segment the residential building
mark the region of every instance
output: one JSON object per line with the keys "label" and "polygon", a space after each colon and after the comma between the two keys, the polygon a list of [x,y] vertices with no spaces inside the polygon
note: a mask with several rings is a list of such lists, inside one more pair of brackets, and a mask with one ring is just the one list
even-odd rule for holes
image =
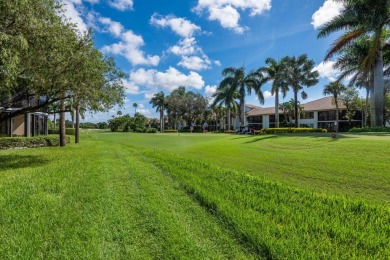
{"label": "residential building", "polygon": [[[330,131],[334,131],[336,124],[336,107],[333,101],[332,97],[325,97],[320,99],[316,100],[300,105],[303,109],[304,112],[300,114],[300,118],[298,120],[298,125],[301,127],[324,128]],[[251,105],[246,105],[246,111],[245,126],[249,128],[261,129],[266,128],[271,128],[275,127],[275,107],[270,107],[264,108]],[[347,111],[345,105],[341,104],[339,106],[339,131],[347,131],[353,127],[362,127],[362,111],[354,111],[353,119],[349,120],[345,117]],[[283,111],[279,109],[279,118],[280,126],[286,125],[286,122],[295,122],[294,118],[284,115]]]}
{"label": "residential building", "polygon": [[[25,113],[2,121],[0,121],[0,137],[23,136],[29,137],[30,136],[47,135],[48,131],[48,114],[44,112],[33,112],[29,113]],[[0,106],[0,114],[9,114],[13,112],[21,109],[26,106],[32,102],[41,102],[35,99],[31,99],[30,101],[23,101],[11,108],[5,109]]]}

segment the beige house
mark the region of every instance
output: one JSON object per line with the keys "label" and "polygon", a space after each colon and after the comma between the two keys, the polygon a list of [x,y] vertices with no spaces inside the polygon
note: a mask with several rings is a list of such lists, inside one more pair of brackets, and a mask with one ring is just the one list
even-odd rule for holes
{"label": "beige house", "polygon": [[[30,137],[28,136],[48,135],[48,114],[41,112],[34,112],[32,113],[27,113],[20,115],[14,117],[0,122],[0,137],[23,136]],[[7,114],[19,108],[11,108],[13,109],[8,109],[2,112]]]}
{"label": "beige house", "polygon": [[[304,111],[300,116],[298,120],[298,125],[301,127],[324,128],[330,131],[334,131],[336,123],[336,107],[332,101],[332,97],[325,97],[320,99],[316,100],[300,105]],[[249,128],[261,129],[266,128],[271,128],[275,127],[275,107],[270,107],[264,108],[251,105],[246,105],[246,111],[245,126]],[[362,111],[355,111],[355,115],[351,121],[349,121],[345,118],[346,108],[343,104],[339,106],[340,111],[339,116],[339,131],[347,131],[353,127],[362,127]],[[279,110],[279,118],[280,126],[286,123],[286,118],[282,110]]]}

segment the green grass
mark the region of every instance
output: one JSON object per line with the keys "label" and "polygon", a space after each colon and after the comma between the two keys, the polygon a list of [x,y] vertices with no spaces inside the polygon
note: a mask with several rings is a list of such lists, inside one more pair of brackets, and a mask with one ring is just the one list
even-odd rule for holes
{"label": "green grass", "polygon": [[257,136],[216,134],[162,134],[150,135],[118,133],[114,135],[108,132],[90,132],[89,135],[98,138],[120,143],[126,143],[141,148],[169,151],[228,169],[244,172],[260,178],[281,183],[289,186],[331,195],[337,195],[360,199],[373,203],[390,206],[390,180],[389,159],[390,135],[338,134],[337,139],[332,139],[330,134],[322,134],[318,133],[308,134],[263,135]]}
{"label": "green grass", "polygon": [[79,258],[102,259],[110,258],[141,259],[159,258],[168,259],[236,259],[273,258],[308,259],[312,258],[351,259],[388,259],[390,255],[390,226],[388,152],[390,136],[345,135],[333,141],[328,135],[310,135],[251,136],[200,134],[149,134],[113,133],[89,131],[79,145],[72,144],[65,148],[46,148],[0,151],[0,258]]}

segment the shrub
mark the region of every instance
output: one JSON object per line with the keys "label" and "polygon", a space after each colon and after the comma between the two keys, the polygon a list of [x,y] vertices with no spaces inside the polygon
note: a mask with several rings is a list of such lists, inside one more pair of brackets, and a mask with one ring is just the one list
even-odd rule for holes
{"label": "shrub", "polygon": [[[66,131],[66,135],[75,135],[75,128],[66,128],[65,131]],[[58,129],[49,129],[48,132],[49,135],[56,134],[60,134],[60,130]]]}
{"label": "shrub", "polygon": [[145,133],[146,131],[146,129],[145,128],[137,127],[134,129],[134,132],[139,133]]}
{"label": "shrub", "polygon": [[169,130],[164,130],[164,133],[178,133],[178,130],[172,129],[167,129]]}
{"label": "shrub", "polygon": [[353,128],[348,131],[350,132],[390,132],[390,127],[366,127],[362,128]]}
{"label": "shrub", "polygon": [[262,132],[268,134],[288,133],[298,133],[315,132],[323,132],[324,129],[326,132],[326,129],[316,128],[269,128],[267,129],[262,129]]}
{"label": "shrub", "polygon": [[[43,147],[48,146],[59,146],[60,142],[59,137],[58,135],[52,135],[51,136],[47,136],[25,137],[10,137],[0,138],[0,149],[25,148]],[[69,143],[70,141],[70,137],[67,137],[67,142]]]}
{"label": "shrub", "polygon": [[155,128],[147,128],[146,131],[146,133],[156,133],[159,131]]}

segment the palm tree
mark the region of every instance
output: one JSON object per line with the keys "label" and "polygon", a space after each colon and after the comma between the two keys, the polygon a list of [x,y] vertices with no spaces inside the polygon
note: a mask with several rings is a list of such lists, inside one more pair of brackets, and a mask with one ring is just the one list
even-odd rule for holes
{"label": "palm tree", "polygon": [[137,103],[133,103],[133,107],[135,108],[135,112],[134,117],[137,112],[136,111],[136,110],[138,106],[138,104]]}
{"label": "palm tree", "polygon": [[224,105],[226,108],[226,113],[228,128],[228,130],[231,130],[231,110],[236,110],[238,106],[236,99],[238,99],[239,95],[237,90],[231,91],[231,89],[230,85],[226,85],[226,86],[219,87],[216,91],[212,96],[214,100],[211,106],[214,107],[220,105],[218,106]]}
{"label": "palm tree", "polygon": [[384,91],[383,54],[382,49],[385,43],[384,39],[387,32],[385,30],[390,24],[390,1],[386,0],[362,0],[358,1],[344,0],[338,0],[344,4],[344,8],[339,15],[334,18],[329,22],[320,27],[318,37],[324,37],[330,34],[341,30],[346,32],[332,44],[325,58],[327,60],[344,48],[347,48],[358,39],[363,36],[371,36],[369,51],[361,66],[362,70],[367,71],[373,71],[373,75],[375,103],[375,109],[374,122],[375,126],[382,126],[384,121]]}
{"label": "palm tree", "polygon": [[153,108],[156,107],[156,112],[159,112],[160,114],[160,129],[161,133],[163,132],[164,128],[164,106],[166,99],[165,101],[165,96],[163,91],[161,91],[155,94],[154,95],[150,101],[150,105],[151,103]]}
{"label": "palm tree", "polygon": [[279,92],[281,91],[283,95],[283,99],[285,97],[288,90],[288,86],[282,84],[282,80],[281,76],[285,61],[284,59],[278,61],[272,58],[267,58],[265,62],[267,66],[259,68],[258,72],[263,74],[264,75],[263,82],[265,82],[272,81],[271,94],[276,96],[275,97],[275,127],[278,128],[279,126]]}
{"label": "palm tree", "polygon": [[245,117],[245,97],[246,93],[250,95],[253,90],[258,96],[259,101],[262,105],[264,103],[264,99],[263,94],[261,90],[261,86],[263,82],[261,73],[255,72],[251,72],[246,75],[244,67],[238,68],[231,67],[223,69],[222,73],[224,77],[219,86],[220,89],[226,86],[230,86],[230,92],[238,91],[240,104],[240,115],[241,127],[244,127]]}
{"label": "palm tree", "polygon": [[319,75],[318,71],[314,71],[314,60],[308,60],[307,55],[303,54],[298,57],[285,57],[286,67],[285,65],[281,76],[283,80],[280,84],[283,84],[290,87],[293,90],[294,94],[295,110],[294,108],[295,116],[295,127],[298,127],[298,116],[299,112],[298,105],[298,92],[302,90],[301,95],[302,99],[306,99],[307,95],[303,88],[305,86],[309,87],[317,84]]}
{"label": "palm tree", "polygon": [[332,82],[324,86],[323,94],[326,95],[330,95],[332,96],[335,103],[336,109],[336,124],[335,131],[338,132],[339,126],[339,97],[346,89],[346,87],[341,83],[337,81],[336,82]]}

